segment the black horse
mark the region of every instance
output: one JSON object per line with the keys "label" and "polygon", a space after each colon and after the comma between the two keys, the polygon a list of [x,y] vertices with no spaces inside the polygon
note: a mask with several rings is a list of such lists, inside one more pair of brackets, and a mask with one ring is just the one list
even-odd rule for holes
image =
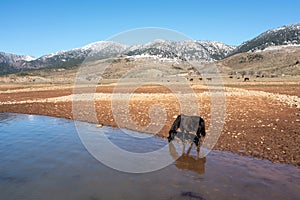
{"label": "black horse", "polygon": [[[196,135],[193,140],[193,141],[198,147],[201,136],[205,137],[206,133],[205,128],[205,123],[203,119],[199,116],[189,116],[181,114],[175,120],[169,132],[168,141],[171,142],[174,138],[178,132],[176,131],[180,128],[180,132],[184,134],[182,135],[190,135],[191,132],[195,132],[197,134]],[[184,136],[183,139],[185,138]]]}

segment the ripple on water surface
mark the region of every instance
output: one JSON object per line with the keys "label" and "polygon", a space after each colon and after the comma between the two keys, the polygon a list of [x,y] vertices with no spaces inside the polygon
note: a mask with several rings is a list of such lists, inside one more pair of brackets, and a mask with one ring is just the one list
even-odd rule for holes
{"label": "ripple on water surface", "polygon": [[[197,159],[197,151],[192,147],[190,155],[182,154],[177,161],[160,170],[148,173],[135,174],[120,172],[103,165],[92,156],[88,152],[82,144],[79,138],[73,121],[51,117],[5,113],[0,113],[0,199],[47,199],[141,199],[300,199],[300,181],[299,168],[291,165],[275,164],[267,161],[241,156],[226,152],[213,151],[205,158]],[[106,136],[114,143],[127,151],[136,152],[145,152],[155,150],[167,145],[167,141],[155,136],[150,138],[145,142],[141,142],[143,137],[133,138],[123,134],[122,130],[104,126]],[[170,153],[181,154],[176,144],[169,146]],[[95,125],[86,123],[90,127]]]}

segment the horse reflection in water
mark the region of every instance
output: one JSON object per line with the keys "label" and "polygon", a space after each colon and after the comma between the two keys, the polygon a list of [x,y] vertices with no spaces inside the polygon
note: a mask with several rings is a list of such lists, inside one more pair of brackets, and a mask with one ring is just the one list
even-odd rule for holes
{"label": "horse reflection in water", "polygon": [[191,156],[190,154],[192,147],[194,144],[195,143],[191,143],[189,148],[188,149],[186,153],[185,150],[185,146],[183,142],[183,144],[182,153],[180,157],[177,152],[175,147],[171,141],[169,144],[169,148],[170,154],[173,158],[175,160],[175,166],[180,169],[187,170],[195,172],[199,174],[203,174],[205,173],[205,169],[206,157],[200,157],[200,150],[199,146],[196,146],[197,154],[197,156]]}

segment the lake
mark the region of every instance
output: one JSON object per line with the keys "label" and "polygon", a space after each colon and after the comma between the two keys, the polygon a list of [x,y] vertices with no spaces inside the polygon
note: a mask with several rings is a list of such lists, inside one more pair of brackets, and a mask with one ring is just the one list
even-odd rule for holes
{"label": "lake", "polygon": [[[97,129],[95,124],[84,123],[80,124],[86,127],[87,131],[94,129],[100,135],[106,135],[111,142],[129,151],[141,153],[148,150],[161,148],[167,145],[165,151],[171,155],[176,154],[180,157],[167,166],[155,171],[144,173],[129,173],[115,170],[100,162],[88,151],[81,141],[74,122],[70,120],[59,118],[34,115],[28,115],[8,113],[0,113],[0,199],[6,200],[15,199],[29,200],[36,199],[59,199],[85,200],[112,199],[221,199],[300,199],[300,168],[295,166],[275,163],[264,160],[236,155],[229,152],[212,151],[204,158],[198,158],[196,149],[192,147],[189,155],[185,154],[181,155],[178,143],[174,142],[168,146],[167,140],[156,136],[150,137],[147,141],[141,142],[143,137],[133,138],[126,136],[121,129],[106,127]],[[102,145],[104,154],[106,146],[99,139],[94,141],[95,145]],[[144,133],[133,133],[142,136]],[[116,164],[123,165],[116,160]]]}

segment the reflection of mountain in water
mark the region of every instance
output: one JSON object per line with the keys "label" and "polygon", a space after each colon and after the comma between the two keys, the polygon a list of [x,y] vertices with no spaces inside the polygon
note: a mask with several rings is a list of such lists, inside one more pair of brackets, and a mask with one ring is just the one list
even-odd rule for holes
{"label": "reflection of mountain in water", "polygon": [[179,156],[172,142],[169,143],[169,147],[170,155],[176,160],[175,162],[175,166],[180,169],[191,171],[195,172],[199,174],[203,174],[205,173],[205,169],[206,157],[200,157],[200,150],[201,149],[197,148],[197,156],[191,156],[190,154],[192,147],[194,143],[191,143],[189,148],[185,154],[185,148],[183,148],[182,154],[183,155]]}

